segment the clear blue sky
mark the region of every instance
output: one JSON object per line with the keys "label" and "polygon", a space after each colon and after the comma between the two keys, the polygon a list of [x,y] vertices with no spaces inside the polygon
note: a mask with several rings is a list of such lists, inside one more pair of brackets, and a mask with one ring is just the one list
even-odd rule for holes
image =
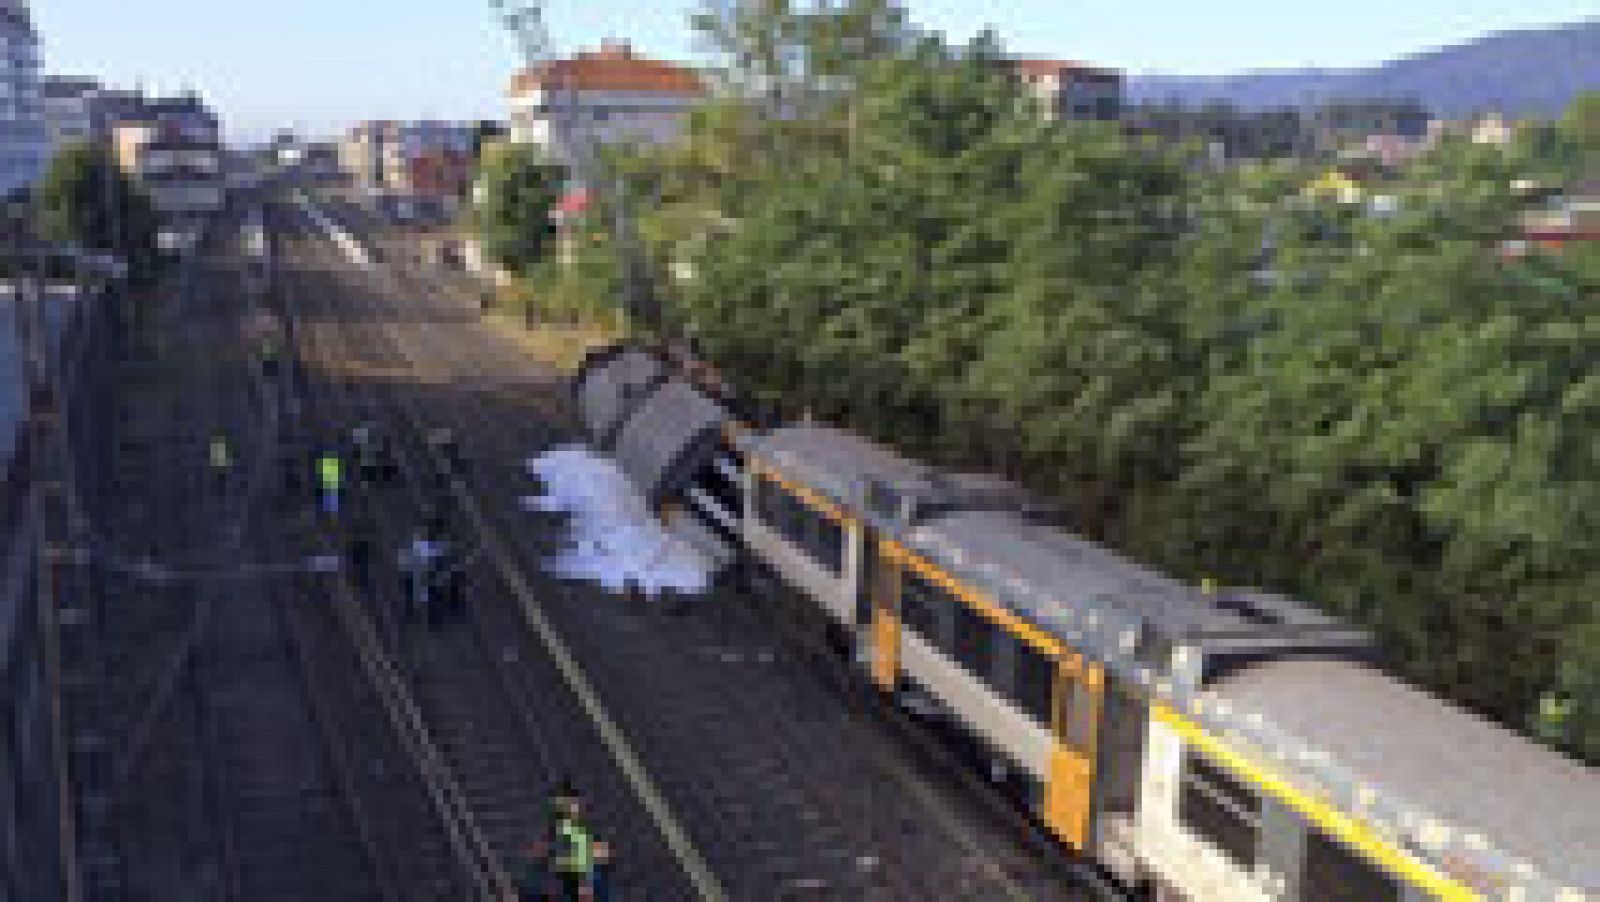
{"label": "clear blue sky", "polygon": [[[502,89],[517,57],[490,14],[484,0],[32,0],[49,71],[98,76],[112,83],[164,90],[194,86],[218,104],[232,137],[253,139],[284,123],[322,134],[359,118],[502,117]],[[915,21],[962,39],[991,24],[1015,52],[1093,61],[1129,70],[1210,74],[1265,67],[1363,65],[1505,29],[1565,23],[1597,15],[1596,0],[1346,0],[1319,3],[1272,0],[1112,0],[1071,3],[1057,0],[914,0],[907,5]],[[686,18],[699,0],[548,0],[548,15],[558,49],[587,45],[609,36],[628,38],[645,53],[692,59],[696,51]]]}

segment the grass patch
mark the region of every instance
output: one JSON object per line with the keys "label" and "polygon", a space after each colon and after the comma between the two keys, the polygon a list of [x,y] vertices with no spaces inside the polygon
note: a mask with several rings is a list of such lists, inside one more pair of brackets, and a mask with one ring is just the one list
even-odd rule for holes
{"label": "grass patch", "polygon": [[530,356],[565,373],[574,371],[590,349],[612,342],[621,336],[621,331],[607,324],[591,323],[562,324],[546,322],[527,326],[522,311],[498,309],[486,319],[519,344]]}

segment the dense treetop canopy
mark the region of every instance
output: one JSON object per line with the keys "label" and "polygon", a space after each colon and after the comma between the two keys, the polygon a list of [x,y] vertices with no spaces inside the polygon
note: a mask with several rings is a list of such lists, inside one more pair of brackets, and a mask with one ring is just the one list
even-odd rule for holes
{"label": "dense treetop canopy", "polygon": [[1102,123],[1049,122],[1039,115],[989,36],[960,47],[911,31],[889,5],[859,0],[817,19],[785,0],[713,5],[697,20],[727,57],[729,92],[695,112],[683,145],[635,152],[621,164],[641,211],[640,230],[667,304],[666,329],[689,337],[739,385],[794,413],[806,409],[941,464],[1001,471],[1061,501],[1079,530],[1177,574],[1268,586],[1325,606],[1374,630],[1394,668],[1440,693],[1600,761],[1600,275],[1594,249],[1509,261],[1495,252],[1528,201],[1513,186],[1531,171],[1551,181],[1573,178],[1593,159],[1592,96],[1559,125],[1529,130],[1509,152],[1448,139],[1411,167],[1373,180],[1359,204],[1310,196],[1300,189],[1324,170],[1285,162],[1216,169],[1195,146],[1158,144]]}

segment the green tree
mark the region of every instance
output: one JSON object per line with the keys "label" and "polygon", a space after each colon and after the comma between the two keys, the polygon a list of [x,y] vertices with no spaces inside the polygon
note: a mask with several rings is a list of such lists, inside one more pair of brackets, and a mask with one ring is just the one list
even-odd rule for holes
{"label": "green tree", "polygon": [[[1100,123],[1049,123],[1035,113],[992,39],[954,48],[933,37],[899,45],[850,69],[846,88],[782,117],[736,99],[712,101],[692,117],[686,143],[633,156],[625,167],[637,201],[651,206],[640,225],[655,267],[671,277],[674,320],[733,381],[794,414],[805,409],[938,464],[1003,472],[1060,501],[1076,529],[1177,575],[1267,586],[1320,604],[1372,629],[1398,668],[1436,691],[1592,758],[1600,728],[1594,697],[1600,425],[1594,259],[1583,251],[1505,263],[1493,251],[1526,201],[1512,189],[1524,161],[1465,141],[1448,141],[1378,189],[1399,204],[1386,214],[1301,196],[1308,173],[1293,161],[1213,172],[1197,165],[1191,145],[1168,150]],[[808,33],[781,27],[790,5],[738,4],[758,12],[728,80],[753,83],[810,52]]]}
{"label": "green tree", "polygon": [[147,196],[118,168],[105,150],[89,142],[67,145],[55,157],[35,192],[35,213],[41,234],[48,240],[74,244],[86,250],[114,254],[126,262],[130,279],[137,285],[149,285],[160,275],[161,261],[157,243],[158,218]]}
{"label": "green tree", "polygon": [[736,95],[769,100],[768,113],[790,118],[815,118],[850,98],[864,73],[875,61],[896,56],[910,44],[913,36],[902,7],[894,0],[735,0],[728,2],[709,0],[690,19],[703,41],[726,60],[725,79]]}
{"label": "green tree", "polygon": [[[1197,507],[1230,495],[1229,486],[1249,486],[1240,512],[1218,517],[1227,545],[1250,547],[1252,559],[1216,563],[1268,575],[1274,559],[1295,588],[1374,628],[1412,676],[1509,724],[1522,724],[1554,679],[1568,630],[1590,618],[1578,587],[1595,565],[1600,461],[1591,447],[1600,419],[1594,404],[1599,380],[1592,353],[1600,321],[1579,302],[1582,295],[1495,260],[1492,241],[1504,232],[1511,208],[1505,176],[1474,151],[1436,158],[1422,168],[1431,181],[1400,188],[1401,216],[1347,219],[1339,242],[1287,233],[1276,266],[1304,276],[1265,293],[1257,304],[1262,325],[1243,355],[1212,374],[1201,401],[1205,425],[1188,449],[1194,463],[1182,486]],[[1257,520],[1285,523],[1274,539],[1249,532],[1249,509]],[[1508,644],[1523,652],[1511,659],[1501,652]]]}
{"label": "green tree", "polygon": [[519,276],[527,276],[548,254],[554,245],[557,230],[551,215],[559,198],[565,176],[561,168],[547,160],[539,149],[530,144],[495,147],[483,160],[477,183],[478,201],[474,210],[474,224],[486,255],[504,270]]}
{"label": "green tree", "polygon": [[1571,101],[1561,120],[1561,126],[1566,135],[1591,153],[1600,152],[1600,90],[1589,90],[1580,93]]}

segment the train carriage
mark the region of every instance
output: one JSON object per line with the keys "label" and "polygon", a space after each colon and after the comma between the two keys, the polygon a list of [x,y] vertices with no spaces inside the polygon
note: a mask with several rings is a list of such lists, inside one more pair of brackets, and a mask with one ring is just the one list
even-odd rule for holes
{"label": "train carriage", "polygon": [[660,376],[612,434],[625,433],[629,415],[655,423],[649,434],[677,434],[678,478],[659,506],[670,521],[687,509],[787,585],[874,686],[952,725],[1041,824],[1068,846],[1092,856],[1130,885],[1146,885],[1161,899],[1324,902],[1478,898],[1578,902],[1600,885],[1600,778],[1592,771],[1388,677],[1372,666],[1373,646],[1363,632],[1291,600],[1252,590],[1196,590],[1055,527],[1022,491],[997,479],[936,471],[849,432],[810,422],[751,432],[723,419],[717,441],[703,428],[684,430],[699,387]]}
{"label": "train carriage", "polygon": [[612,455],[622,472],[675,536],[703,553],[712,563],[714,572],[723,572],[735,559],[741,511],[736,484],[742,466],[733,452],[734,423],[729,409],[651,349],[620,343],[590,353],[580,367],[573,393],[578,413],[592,444]]}

